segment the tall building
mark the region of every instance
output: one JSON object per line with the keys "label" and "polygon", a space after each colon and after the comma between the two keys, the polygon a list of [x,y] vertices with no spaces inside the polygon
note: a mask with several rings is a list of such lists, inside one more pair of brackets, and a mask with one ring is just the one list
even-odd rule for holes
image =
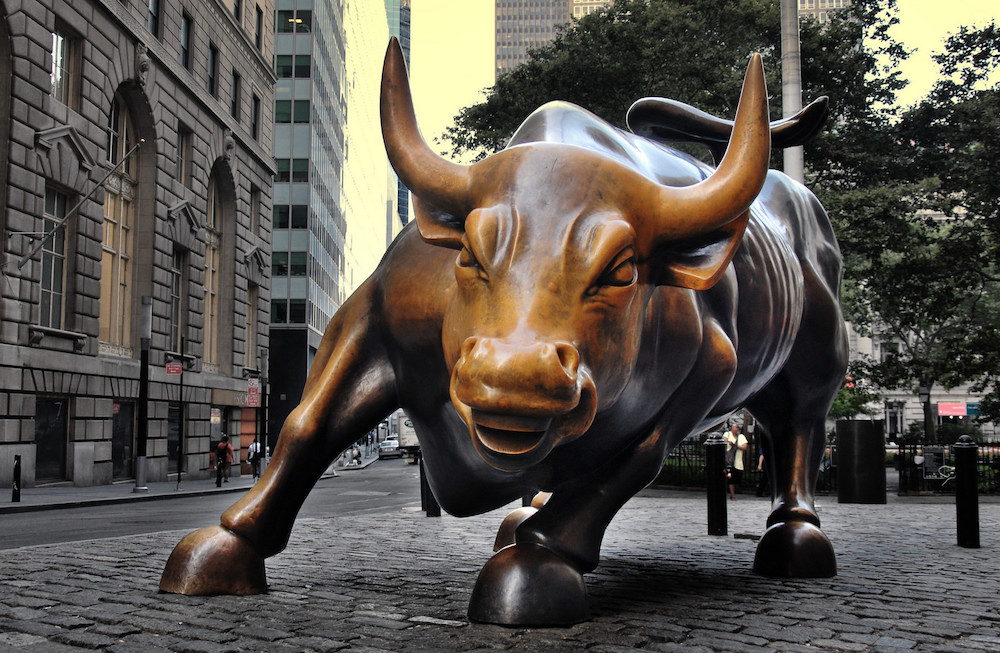
{"label": "tall building", "polygon": [[305,379],[330,318],[379,261],[390,237],[398,231],[398,219],[388,217],[395,209],[396,190],[384,152],[378,120],[378,89],[388,30],[384,6],[369,2],[277,0],[275,19],[275,58],[276,70],[274,155],[278,170],[274,185],[274,238],[272,255],[270,400],[269,426],[275,436],[288,414],[298,404]]}
{"label": "tall building", "polygon": [[[385,5],[390,35],[398,38],[407,67],[410,67],[410,0],[385,0]],[[409,189],[397,177],[397,211],[401,225],[405,225],[409,218]]]}
{"label": "tall building", "polygon": [[[257,431],[258,415],[251,383],[267,350],[271,208],[273,90],[271,0],[187,0],[184,4],[111,0],[39,0],[0,8],[0,170],[8,182],[0,187],[0,227],[5,256],[0,294],[0,485],[11,486],[13,461],[19,459],[22,486],[59,482],[86,486],[133,478],[141,468],[149,481],[163,480],[181,469],[190,478],[209,476],[211,446],[224,434],[231,435],[235,450],[249,444]],[[148,383],[140,370],[148,350]]]}
{"label": "tall building", "polygon": [[495,55],[497,75],[517,67],[528,60],[528,50],[546,45],[555,38],[558,26],[567,24],[574,18],[581,18],[609,4],[614,0],[495,0]]}
{"label": "tall building", "polygon": [[834,11],[850,6],[852,0],[798,0],[799,12],[800,17],[807,17],[817,19],[820,23],[825,23],[829,21],[829,14]]}

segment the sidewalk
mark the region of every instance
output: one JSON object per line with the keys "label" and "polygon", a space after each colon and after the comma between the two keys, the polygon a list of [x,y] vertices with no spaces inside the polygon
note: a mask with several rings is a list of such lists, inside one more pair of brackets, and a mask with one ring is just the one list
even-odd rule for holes
{"label": "sidewalk", "polygon": [[[211,478],[191,479],[183,475],[179,487],[176,478],[176,473],[171,473],[171,480],[147,483],[145,491],[137,492],[134,480],[106,485],[83,487],[77,487],[67,483],[21,489],[19,502],[11,502],[11,492],[0,496],[0,514],[26,512],[84,506],[165,499],[183,496],[199,496],[217,493],[243,493],[255,483],[251,475],[232,476],[229,482],[223,483],[222,487],[216,487],[214,474]],[[362,470],[377,460],[377,455],[363,459],[361,466],[335,467],[337,474]],[[323,477],[335,476],[332,466]]]}

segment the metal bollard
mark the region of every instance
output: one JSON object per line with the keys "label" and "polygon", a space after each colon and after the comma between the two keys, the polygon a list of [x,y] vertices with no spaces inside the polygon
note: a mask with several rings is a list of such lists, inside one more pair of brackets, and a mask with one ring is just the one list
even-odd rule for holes
{"label": "metal bollard", "polygon": [[12,491],[12,502],[20,502],[21,474],[21,455],[15,455],[14,458]]}
{"label": "metal bollard", "polygon": [[718,434],[713,434],[704,442],[706,457],[707,518],[709,535],[727,535],[727,482],[725,464],[726,441]]}
{"label": "metal bollard", "polygon": [[957,535],[957,545],[966,548],[980,548],[978,501],[978,447],[969,435],[963,435],[953,446],[955,458],[956,515]]}
{"label": "metal bollard", "polygon": [[441,509],[436,499],[431,491],[425,475],[424,464],[422,458],[419,463],[420,479],[421,503],[421,509],[425,511],[427,517],[441,517]]}

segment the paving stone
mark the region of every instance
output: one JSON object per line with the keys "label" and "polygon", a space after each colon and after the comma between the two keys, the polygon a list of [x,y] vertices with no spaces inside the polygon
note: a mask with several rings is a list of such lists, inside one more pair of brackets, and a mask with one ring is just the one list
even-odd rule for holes
{"label": "paving stone", "polygon": [[[156,585],[166,556],[184,533],[174,532],[0,551],[0,567],[12,582],[0,590],[0,646],[36,651],[213,651],[350,651],[426,653],[515,651],[522,653],[669,651],[835,652],[1000,651],[1000,606],[995,594],[995,558],[1000,530],[1000,503],[980,505],[984,550],[960,550],[934,526],[954,517],[953,505],[895,503],[881,506],[823,505],[824,527],[837,548],[840,576],[828,579],[770,579],[752,574],[753,542],[704,535],[704,497],[663,496],[653,492],[633,499],[607,530],[600,567],[586,577],[592,620],[567,628],[510,628],[470,623],[465,613],[478,570],[492,554],[492,539],[507,509],[462,520],[446,516],[431,519],[404,511],[349,519],[299,520],[286,551],[266,562],[271,593],[245,597],[187,597],[157,593]],[[758,533],[767,515],[767,502],[747,499],[730,519],[730,532]],[[393,557],[377,559],[352,553],[369,549],[372,542],[393,542]]]}

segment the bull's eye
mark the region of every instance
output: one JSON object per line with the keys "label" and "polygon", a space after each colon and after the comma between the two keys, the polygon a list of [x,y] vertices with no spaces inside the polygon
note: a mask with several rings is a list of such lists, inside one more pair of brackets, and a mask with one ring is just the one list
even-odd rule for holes
{"label": "bull's eye", "polygon": [[620,253],[604,271],[599,277],[591,289],[591,294],[605,287],[628,287],[637,281],[637,265],[634,251],[630,248]]}
{"label": "bull's eye", "polygon": [[458,257],[457,264],[460,268],[464,268],[477,273],[480,277],[485,278],[486,274],[482,265],[468,246],[462,248]]}

